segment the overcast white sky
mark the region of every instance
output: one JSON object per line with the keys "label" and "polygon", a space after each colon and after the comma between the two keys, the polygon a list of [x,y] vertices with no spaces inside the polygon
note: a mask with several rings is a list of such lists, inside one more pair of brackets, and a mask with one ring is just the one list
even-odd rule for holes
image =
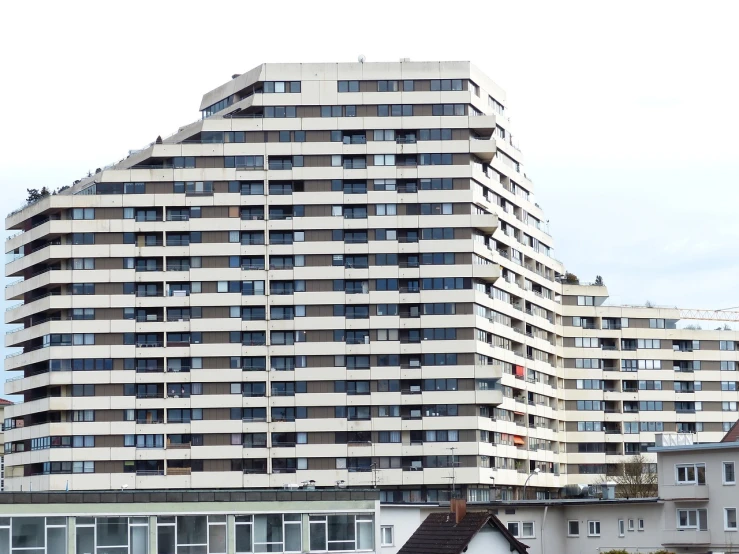
{"label": "overcast white sky", "polygon": [[201,94],[262,62],[354,61],[362,53],[368,61],[423,60],[471,60],[506,90],[512,120],[538,200],[550,220],[557,255],[571,271],[586,280],[602,275],[615,301],[713,308],[739,306],[735,277],[739,268],[739,219],[735,215],[739,192],[739,75],[737,71],[739,2],[626,1],[616,2],[385,1],[357,2],[251,2],[130,1],[122,2],[1,2],[0,101],[5,113],[0,138],[0,180],[3,214],[21,204],[27,187],[60,187],[139,148],[198,118]]}

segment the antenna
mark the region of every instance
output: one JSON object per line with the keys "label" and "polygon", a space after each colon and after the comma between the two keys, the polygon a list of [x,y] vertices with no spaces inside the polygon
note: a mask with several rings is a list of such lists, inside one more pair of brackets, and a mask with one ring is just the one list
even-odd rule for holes
{"label": "antenna", "polygon": [[455,467],[456,467],[455,463],[455,455],[456,447],[452,447],[447,449],[451,451],[451,468],[452,470],[450,479],[451,481],[451,494],[450,498],[455,498],[456,494],[455,486],[456,482]]}
{"label": "antenna", "polygon": [[360,63],[364,63],[366,60],[366,56],[362,54],[361,53],[358,57],[359,64]]}

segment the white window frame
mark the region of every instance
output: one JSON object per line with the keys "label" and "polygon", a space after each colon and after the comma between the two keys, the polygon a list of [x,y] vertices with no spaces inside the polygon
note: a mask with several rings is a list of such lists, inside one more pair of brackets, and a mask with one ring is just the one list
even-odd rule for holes
{"label": "white window frame", "polygon": [[628,521],[628,525],[627,527],[628,531],[633,532],[635,529],[635,521],[633,518],[629,518]]}
{"label": "white window frame", "polygon": [[[568,520],[567,523],[567,536],[570,537],[579,537],[580,535],[580,525],[579,527],[580,521],[578,520]],[[577,533],[575,534],[574,535],[571,531],[571,524],[576,522],[577,526]]]}
{"label": "white window frame", "polygon": [[[722,461],[722,485],[736,485],[736,465],[734,461]],[[726,481],[726,468],[729,463],[732,467],[732,470],[734,474],[734,479],[730,481]]]}
{"label": "white window frame", "polygon": [[[588,537],[601,537],[601,524],[599,520],[588,520],[587,524],[588,526]],[[597,531],[596,529],[597,526]]]}
{"label": "white window frame", "polygon": [[638,521],[638,528],[637,526],[638,531],[644,531],[645,529],[645,521],[643,518],[639,518]]}
{"label": "white window frame", "polygon": [[[703,467],[705,477],[705,471],[706,463],[694,463],[690,464],[675,464],[675,484],[680,486],[685,485],[705,485],[705,482],[701,483],[698,482],[698,468]],[[694,472],[694,478],[691,480],[680,481],[678,477],[678,473],[681,468],[689,468],[692,467]]]}
{"label": "white window frame", "polygon": [[[381,546],[394,546],[394,526],[390,525],[381,525]],[[389,532],[390,536],[390,540],[388,543],[385,539],[385,535],[388,530]]]}
{"label": "white window frame", "polygon": [[625,521],[622,519],[618,519],[618,536],[620,537],[624,537],[625,535]]}
{"label": "white window frame", "polygon": [[[700,530],[700,518],[699,513],[702,511],[706,511],[705,509],[691,508],[680,508],[676,510],[676,529],[681,530],[689,529]],[[680,526],[680,512],[688,512],[688,521],[689,519],[689,513],[694,511],[695,515],[695,525],[690,525],[689,523],[685,526]]]}
{"label": "white window frame", "polygon": [[[535,521],[522,521],[520,528],[520,534],[521,532],[520,538],[530,539],[536,537],[535,528]],[[531,534],[525,534],[525,526],[531,524]]]}
{"label": "white window frame", "polygon": [[[510,521],[506,523],[506,527],[511,534],[513,536],[518,538],[520,536],[521,530],[521,522],[519,521]],[[515,532],[509,527],[513,524],[517,525],[516,526],[516,530]]]}
{"label": "white window frame", "polygon": [[[737,519],[738,512],[736,507],[728,507],[723,510],[724,527],[724,531],[729,532],[735,532],[739,531],[739,523]],[[733,509],[734,513],[734,519],[735,527],[728,527],[728,511]]]}

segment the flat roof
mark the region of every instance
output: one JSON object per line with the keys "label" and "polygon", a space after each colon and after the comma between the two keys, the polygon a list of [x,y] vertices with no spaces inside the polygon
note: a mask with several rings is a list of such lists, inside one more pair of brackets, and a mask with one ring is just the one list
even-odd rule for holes
{"label": "flat roof", "polygon": [[[481,503],[473,502],[467,502],[467,511],[496,509],[503,508],[542,507],[560,505],[611,505],[634,504],[644,504],[657,503],[661,501],[658,497],[638,498],[626,498],[604,499],[597,497],[589,498],[572,498],[541,500],[524,500],[494,501]],[[446,503],[402,503],[404,504],[382,503],[383,507],[390,506],[400,508],[404,507],[415,508],[423,507],[428,508],[433,508],[437,507],[448,510],[450,506],[448,502]]]}
{"label": "flat roof", "polygon": [[739,442],[727,442],[725,443],[701,443],[689,445],[659,446],[651,447],[647,450],[650,452],[665,453],[691,451],[718,450],[722,450],[739,449]]}
{"label": "flat roof", "polygon": [[155,490],[149,489],[90,491],[76,491],[0,492],[0,504],[59,504],[116,503],[120,504],[145,503],[239,502],[353,501],[379,500],[380,491],[375,489],[355,489],[333,488],[331,489],[266,489],[262,490],[244,489],[211,489],[199,490],[185,489]]}

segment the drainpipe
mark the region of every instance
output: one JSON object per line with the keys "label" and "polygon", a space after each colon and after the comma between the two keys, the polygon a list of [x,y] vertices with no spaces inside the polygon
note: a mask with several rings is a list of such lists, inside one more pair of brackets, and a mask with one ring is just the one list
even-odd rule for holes
{"label": "drainpipe", "polygon": [[544,533],[547,516],[548,510],[548,505],[545,505],[544,510],[542,521],[541,530],[540,537],[541,535],[540,543],[541,547],[540,550],[541,554],[544,554],[543,542],[544,540]]}

